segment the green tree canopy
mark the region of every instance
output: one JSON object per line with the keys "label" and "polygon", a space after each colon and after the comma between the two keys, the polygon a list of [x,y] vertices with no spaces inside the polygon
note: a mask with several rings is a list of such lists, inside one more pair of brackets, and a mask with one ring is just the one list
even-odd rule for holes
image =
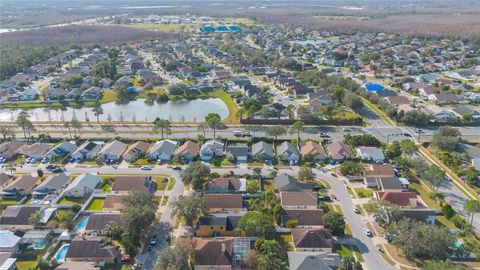
{"label": "green tree canopy", "polygon": [[248,236],[255,236],[265,238],[271,238],[275,232],[275,228],[273,219],[269,216],[263,213],[255,211],[250,211],[241,217],[239,221],[236,229],[238,232],[243,231]]}
{"label": "green tree canopy", "polygon": [[181,176],[181,180],[182,180],[184,184],[192,184],[192,187],[196,190],[202,189],[205,182],[210,173],[210,167],[204,164],[201,161],[197,161],[192,163],[182,172]]}

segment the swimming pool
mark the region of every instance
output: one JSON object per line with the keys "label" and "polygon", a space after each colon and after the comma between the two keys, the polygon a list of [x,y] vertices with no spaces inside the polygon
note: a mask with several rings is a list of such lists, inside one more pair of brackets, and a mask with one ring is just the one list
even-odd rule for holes
{"label": "swimming pool", "polygon": [[79,222],[75,226],[78,231],[82,231],[86,228],[88,221],[88,217],[82,217]]}
{"label": "swimming pool", "polygon": [[70,246],[69,244],[65,244],[60,247],[60,248],[57,252],[55,256],[55,258],[58,262],[62,262],[65,261],[65,258]]}

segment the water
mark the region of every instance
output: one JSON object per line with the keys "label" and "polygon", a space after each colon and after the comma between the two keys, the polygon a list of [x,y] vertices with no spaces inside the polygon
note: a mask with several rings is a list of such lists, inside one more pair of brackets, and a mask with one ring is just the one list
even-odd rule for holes
{"label": "water", "polygon": [[[217,113],[223,119],[229,116],[229,110],[225,103],[219,98],[172,101],[162,104],[155,103],[152,105],[146,105],[143,99],[132,101],[124,105],[119,105],[114,102],[108,103],[102,105],[104,113],[99,117],[101,121],[108,121],[109,115],[112,121],[120,121],[120,117],[126,122],[132,122],[135,115],[135,121],[152,121],[157,117],[178,122],[181,121],[191,122],[195,121],[202,122],[208,113]],[[95,122],[96,118],[91,107],[77,108],[66,107],[68,108],[36,108],[27,110],[33,122],[38,121],[49,121],[56,122],[69,121],[75,118],[84,122],[86,115],[90,121]],[[5,121],[14,121],[21,110],[22,109],[0,109],[0,122]]]}
{"label": "water", "polygon": [[82,231],[86,228],[88,221],[88,217],[82,217],[78,223],[76,224],[76,228],[78,231]]}
{"label": "water", "polygon": [[69,244],[65,244],[60,247],[60,248],[57,252],[55,256],[55,259],[59,262],[64,262],[65,260],[66,255],[70,246]]}

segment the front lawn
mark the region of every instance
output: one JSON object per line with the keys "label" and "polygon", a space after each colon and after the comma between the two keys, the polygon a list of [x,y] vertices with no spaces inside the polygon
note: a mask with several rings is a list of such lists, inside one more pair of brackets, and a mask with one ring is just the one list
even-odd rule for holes
{"label": "front lawn", "polygon": [[87,208],[87,210],[92,211],[98,211],[103,210],[103,204],[105,200],[104,198],[94,198],[91,202]]}
{"label": "front lawn", "polygon": [[86,201],[89,198],[85,198],[67,197],[62,197],[62,199],[57,203],[60,204],[64,204],[71,205],[78,204],[83,205]]}
{"label": "front lawn", "polygon": [[374,191],[370,189],[362,188],[355,188],[355,191],[360,198],[371,198],[373,195]]}
{"label": "front lawn", "polygon": [[167,188],[167,190],[172,190],[174,186],[175,182],[175,178],[172,177],[169,182]]}
{"label": "front lawn", "polygon": [[164,196],[161,203],[161,206],[166,206],[168,202],[169,198],[169,196]]}
{"label": "front lawn", "polygon": [[169,181],[169,179],[164,177],[153,177],[153,178],[157,185],[157,190],[165,190]]}

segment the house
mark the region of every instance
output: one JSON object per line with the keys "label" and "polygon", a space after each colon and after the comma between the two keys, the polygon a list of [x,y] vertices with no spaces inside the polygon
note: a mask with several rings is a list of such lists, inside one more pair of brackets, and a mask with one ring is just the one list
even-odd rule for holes
{"label": "house", "polygon": [[116,263],[120,261],[121,254],[117,246],[110,246],[105,243],[106,239],[99,237],[86,237],[84,238],[77,238],[71,241],[69,248],[64,259],[68,262],[75,261],[91,261],[109,263]]}
{"label": "house", "polygon": [[35,143],[25,148],[22,152],[22,154],[31,158],[35,158],[36,160],[40,160],[44,158],[49,151],[54,147],[54,144],[46,143]]}
{"label": "house", "polygon": [[136,73],[141,82],[146,83],[144,84],[151,83],[155,85],[162,84],[162,78],[151,70],[144,68],[146,69],[139,69]]}
{"label": "house", "polygon": [[324,226],[323,219],[324,212],[323,209],[285,209],[282,218],[284,226],[288,220],[294,220],[298,221],[296,228],[297,227],[320,227]]}
{"label": "house", "polygon": [[415,192],[375,192],[374,194],[374,198],[381,200],[388,201],[399,206],[403,208],[413,209],[420,208],[427,208],[426,204],[423,201]]}
{"label": "house", "polygon": [[182,157],[182,159],[187,161],[191,161],[198,156],[200,148],[198,144],[194,142],[190,141],[187,141],[184,143],[176,149],[174,155]]}
{"label": "house", "polygon": [[37,211],[41,211],[42,210],[41,206],[29,205],[10,205],[5,209],[0,217],[0,229],[6,229],[17,228],[15,229],[26,228],[31,229],[32,225],[28,222],[29,217]]}
{"label": "house", "polygon": [[99,158],[104,162],[108,162],[109,163],[117,161],[120,158],[127,148],[127,145],[117,140],[115,140],[108,143],[102,148],[98,154]]}
{"label": "house", "polygon": [[365,178],[366,177],[394,177],[395,175],[392,165],[388,164],[365,164],[363,168]]}
{"label": "house", "polygon": [[22,238],[16,235],[12,232],[7,230],[0,230],[0,252],[9,252],[16,253],[19,251],[18,246],[19,242]]}
{"label": "house", "polygon": [[28,147],[27,143],[18,141],[7,141],[5,142],[0,144],[0,157],[4,158],[5,159],[11,159],[14,155],[19,154],[21,154],[26,147]]}
{"label": "house", "polygon": [[103,92],[103,91],[100,87],[94,86],[92,86],[80,94],[82,100],[98,100],[101,96]]}
{"label": "house", "polygon": [[200,157],[202,161],[209,162],[211,161],[213,157],[218,157],[223,155],[224,151],[224,142],[216,140],[209,140],[202,145],[200,149]]}
{"label": "house", "polygon": [[221,269],[222,270],[233,269],[232,265],[234,261],[233,247],[233,243],[232,238],[198,238],[196,237],[192,239],[192,243],[194,252],[194,269],[199,270]]}
{"label": "house", "polygon": [[285,161],[296,163],[298,163],[300,159],[300,154],[296,147],[291,143],[287,141],[284,142],[277,146],[277,154],[280,160]]}
{"label": "house", "polygon": [[121,194],[107,194],[107,195],[103,204],[103,210],[108,211],[120,211],[124,208],[123,203],[126,198],[130,195],[123,193],[119,193]]}
{"label": "house", "polygon": [[243,198],[242,194],[222,194],[208,193],[203,195],[203,200],[208,212],[222,212],[239,211],[244,208],[243,203]]}
{"label": "house", "polygon": [[318,203],[318,196],[316,192],[312,191],[291,191],[287,192],[280,192],[280,203],[284,209],[290,208],[289,209],[293,208],[298,209],[317,209]]}
{"label": "house", "polygon": [[331,253],[333,245],[333,237],[330,230],[322,228],[318,229],[304,228],[293,228],[291,230],[295,251],[319,251]]}
{"label": "house", "polygon": [[356,148],[357,156],[358,156],[364,161],[379,163],[383,163],[385,159],[382,149],[375,147],[360,146]]}
{"label": "house", "polygon": [[371,188],[380,189],[383,191],[388,192],[386,191],[395,192],[401,192],[403,189],[402,183],[400,181],[397,177],[364,177],[364,183],[367,188]]}
{"label": "house", "polygon": [[38,249],[44,249],[52,238],[53,236],[53,230],[49,229],[39,229],[37,230],[30,230],[25,233],[22,237],[19,243],[19,247],[22,251],[23,250],[31,248]]}
{"label": "house", "polygon": [[65,189],[63,194],[67,197],[84,197],[88,196],[94,192],[96,186],[101,182],[100,176],[87,173],[83,173],[75,178],[73,182],[68,185]]}
{"label": "house", "polygon": [[151,147],[151,144],[143,141],[137,141],[137,142],[129,146],[123,155],[123,159],[126,161],[131,162],[133,159],[143,157]]}
{"label": "house", "polygon": [[410,103],[409,99],[403,96],[389,96],[384,98],[385,102],[391,105],[396,106],[402,105],[406,105],[410,104]]}
{"label": "house", "polygon": [[246,178],[216,178],[211,180],[206,184],[206,189],[205,187],[206,192],[211,193],[242,193],[246,192],[246,182],[247,182]]}
{"label": "house", "polygon": [[476,169],[474,170],[480,171],[480,158],[472,158],[471,161],[471,165]]}
{"label": "house", "polygon": [[14,177],[9,174],[3,172],[1,173],[0,174],[0,190],[2,190],[4,186],[6,186],[13,178]]}
{"label": "house", "polygon": [[350,148],[345,142],[341,141],[335,141],[327,145],[327,148],[330,158],[335,161],[342,161],[346,159],[349,159],[353,157],[353,154]]}
{"label": "house", "polygon": [[115,193],[123,192],[127,193],[131,191],[136,191],[149,193],[154,194],[157,189],[157,183],[153,180],[151,176],[116,176],[112,186],[111,191]]}
{"label": "house", "polygon": [[468,107],[460,106],[462,107],[457,107],[450,110],[455,116],[463,118],[468,117],[469,117],[474,121],[476,121],[480,120],[480,113]]}
{"label": "house", "polygon": [[42,198],[50,194],[59,194],[62,189],[70,182],[70,177],[69,177],[64,173],[60,173],[60,174],[48,176],[44,181],[33,190],[32,195],[36,198]]}
{"label": "house", "polygon": [[250,151],[249,147],[246,145],[228,145],[226,149],[226,155],[235,158],[237,162],[242,162],[244,163],[248,161],[248,159]]}
{"label": "house", "polygon": [[264,161],[269,161],[273,160],[274,156],[274,153],[272,144],[267,143],[263,141],[261,141],[252,145],[252,150],[251,155],[253,159]]}
{"label": "house", "polygon": [[281,173],[274,178],[275,186],[279,191],[297,191],[310,190],[314,189],[312,184],[304,183],[299,183],[296,178],[290,175],[285,173]]}
{"label": "house", "polygon": [[46,153],[45,158],[50,159],[55,155],[66,155],[70,154],[76,150],[77,148],[76,144],[73,142],[69,142],[65,141],[56,146],[48,152]]}
{"label": "house", "polygon": [[71,160],[74,161],[90,160],[97,156],[100,151],[102,148],[103,143],[98,142],[86,141],[75,150],[71,155]]}
{"label": "house", "polygon": [[40,178],[41,177],[36,177],[29,175],[22,175],[22,176],[15,180],[9,184],[1,191],[1,195],[2,195],[4,199],[11,198],[17,198],[20,196],[24,196],[30,193],[33,189],[35,185]]}
{"label": "house", "polygon": [[341,262],[340,256],[338,253],[318,252],[298,252],[288,252],[289,270],[330,270],[337,269]]}
{"label": "house", "polygon": [[177,141],[170,140],[166,139],[168,140],[162,140],[157,142],[153,145],[151,147],[148,151],[147,154],[149,158],[149,159],[153,160],[166,161],[170,161],[178,145]]}
{"label": "house", "polygon": [[105,236],[108,234],[106,230],[107,229],[109,225],[118,224],[120,224],[121,220],[121,213],[119,212],[117,213],[94,213],[88,216],[88,220],[85,229],[85,233],[87,234],[91,234],[93,233],[100,236]]}
{"label": "house", "polygon": [[241,217],[240,215],[225,215],[219,214],[213,215],[209,215],[200,217],[198,223],[197,221],[195,235],[201,237],[206,237],[213,236],[211,237],[224,236],[235,236],[235,230]]}
{"label": "house", "polygon": [[9,270],[13,270],[17,269],[16,260],[18,259],[11,256],[14,254],[11,252],[0,252],[0,269]]}
{"label": "house", "polygon": [[314,162],[324,161],[324,160],[328,159],[328,156],[325,150],[322,146],[322,145],[317,142],[311,140],[302,145],[300,149],[300,153],[304,156],[308,155],[312,156]]}

